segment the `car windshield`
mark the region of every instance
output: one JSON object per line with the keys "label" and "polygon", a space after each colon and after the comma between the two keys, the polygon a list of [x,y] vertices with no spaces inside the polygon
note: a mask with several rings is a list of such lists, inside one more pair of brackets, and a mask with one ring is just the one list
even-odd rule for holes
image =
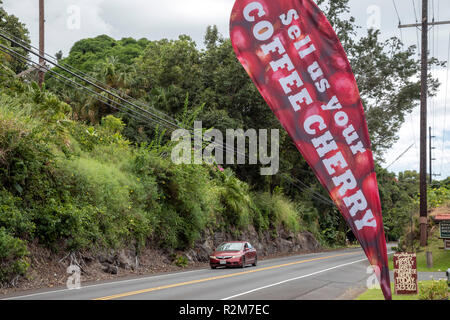
{"label": "car windshield", "polygon": [[238,251],[242,250],[243,247],[243,243],[225,243],[223,244],[222,244],[218,247],[217,247],[216,251]]}

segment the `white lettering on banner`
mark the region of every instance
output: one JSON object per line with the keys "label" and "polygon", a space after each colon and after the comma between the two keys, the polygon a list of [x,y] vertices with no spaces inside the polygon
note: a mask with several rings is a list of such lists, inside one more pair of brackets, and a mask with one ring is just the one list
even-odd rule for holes
{"label": "white lettering on banner", "polygon": [[295,68],[291,60],[287,54],[285,54],[278,60],[270,62],[271,67],[275,73],[277,71],[280,69],[288,69],[286,70],[291,71]]}
{"label": "white lettering on banner", "polygon": [[326,133],[319,137],[311,140],[319,155],[322,159],[326,154],[334,150],[338,150],[338,147],[333,137],[330,132],[331,131],[327,131]]}
{"label": "white lettering on banner", "polygon": [[315,135],[317,132],[316,130],[311,128],[312,125],[316,123],[320,124],[319,125],[319,129],[321,130],[325,130],[327,127],[324,122],[323,118],[318,115],[313,115],[305,119],[304,124],[304,128],[307,133],[311,135]]}
{"label": "white lettering on banner", "polygon": [[343,200],[345,204],[349,210],[351,216],[353,217],[360,211],[367,209],[367,201],[364,195],[361,190],[358,190],[355,194],[349,197],[344,198]]}
{"label": "white lettering on banner", "polygon": [[287,26],[289,25],[295,20],[299,19],[299,16],[296,10],[294,9],[290,9],[287,14],[283,14],[279,17],[283,25]]}
{"label": "white lettering on banner", "polygon": [[325,79],[322,79],[318,82],[315,83],[316,88],[320,93],[324,93],[326,90],[330,88],[330,85],[327,79],[323,78]]}
{"label": "white lettering on banner", "polygon": [[341,109],[342,107],[342,106],[339,102],[339,101],[336,96],[333,96],[326,106],[324,104],[322,107],[323,110],[332,110]]}
{"label": "white lettering on banner", "polygon": [[301,31],[299,27],[295,25],[293,26],[291,26],[288,30],[288,34],[291,39],[294,40],[300,37],[301,35]]}
{"label": "white lettering on banner", "polygon": [[331,178],[336,187],[339,187],[339,193],[342,197],[343,196],[347,193],[347,191],[355,189],[357,186],[357,182],[351,170],[349,169],[343,174],[339,176]]}
{"label": "white lettering on banner", "polygon": [[319,77],[323,76],[323,72],[316,60],[313,64],[308,67],[308,69],[307,69],[313,81],[316,81]]}
{"label": "white lettering on banner", "polygon": [[295,48],[300,51],[298,51],[300,58],[303,59],[308,55],[315,51],[316,50],[314,44],[310,44],[306,49],[302,50],[300,50],[303,46],[304,47],[310,43],[311,43],[311,39],[309,35],[307,36],[294,44]]}
{"label": "white lettering on banner", "polygon": [[267,40],[271,38],[274,32],[274,28],[272,24],[268,21],[260,21],[255,25],[253,29],[253,33],[256,39],[263,41]]}
{"label": "white lettering on banner", "polygon": [[245,7],[243,12],[244,16],[245,19],[250,22],[254,22],[255,20],[255,16],[249,14],[256,10],[258,11],[257,15],[259,16],[257,17],[262,17],[266,15],[266,13],[262,4],[258,2],[254,2],[250,3]]}
{"label": "white lettering on banner", "polygon": [[313,101],[307,89],[305,87],[302,91],[297,94],[293,96],[289,96],[289,100],[291,104],[295,111],[299,111],[301,109],[301,105],[299,104],[307,103],[305,104],[310,105]]}
{"label": "white lettering on banner", "polygon": [[281,55],[285,53],[285,49],[281,42],[279,37],[275,37],[273,41],[268,44],[264,45],[261,46],[261,49],[265,55],[267,55],[276,51],[277,51],[279,55]]}
{"label": "white lettering on banner", "polygon": [[371,210],[367,210],[362,220],[356,220],[355,223],[357,230],[360,230],[364,228],[365,227],[370,227],[375,228],[377,227],[377,223],[375,218]]}
{"label": "white lettering on banner", "polygon": [[[262,42],[260,46],[263,55],[272,55],[269,65],[274,73],[282,69],[290,73],[278,79],[279,87],[286,95],[295,113],[309,107],[314,102],[309,87],[305,87],[305,74],[296,69],[292,59],[300,57],[301,61],[309,61],[305,67],[317,92],[323,93],[332,88],[319,62],[314,60],[316,48],[313,37],[309,34],[303,34],[300,25],[293,22],[301,18],[295,9],[289,10],[279,16],[279,22],[286,27],[287,34],[297,53],[299,57],[293,57],[291,51],[287,51],[284,43],[279,36],[274,36],[274,23],[262,18],[268,14],[261,3],[256,1],[248,3],[243,12],[246,20],[253,23],[253,34],[256,39]],[[312,136],[311,141],[325,168],[338,191],[339,195],[343,197],[343,202],[354,220],[356,228],[360,230],[366,227],[376,228],[377,224],[372,211],[368,207],[368,203],[352,171],[349,167],[349,159],[345,158],[348,154],[338,147],[335,139],[329,130],[324,116],[316,114],[307,116],[303,121],[303,127],[306,133]],[[322,102],[321,109],[325,112],[332,113],[330,121],[333,121],[342,130],[341,134],[354,156],[368,151],[359,136],[352,123],[352,119],[343,107],[338,98],[333,92],[332,96],[328,103]],[[313,60],[312,62],[305,58]]]}
{"label": "white lettering on banner", "polygon": [[295,84],[297,88],[301,88],[299,87],[303,86],[303,82],[299,75],[297,71],[294,71],[291,75],[285,78],[281,78],[279,81],[279,82],[283,89],[285,94],[291,93],[292,91],[291,87]]}
{"label": "white lettering on banner", "polygon": [[341,111],[340,111],[335,114],[334,119],[337,125],[342,127],[347,125],[349,120],[348,116],[345,112]]}
{"label": "white lettering on banner", "polygon": [[343,132],[343,136],[346,140],[347,144],[350,145],[359,138],[359,137],[352,124],[350,126],[346,128]]}
{"label": "white lettering on banner", "polygon": [[363,143],[360,141],[355,145],[350,146],[350,148],[353,154],[355,155],[359,153],[365,153],[367,151],[364,147]]}
{"label": "white lettering on banner", "polygon": [[336,173],[336,169],[338,168],[342,168],[343,169],[348,167],[348,165],[340,151],[333,156],[327,159],[323,160],[324,165],[330,175],[334,175]]}

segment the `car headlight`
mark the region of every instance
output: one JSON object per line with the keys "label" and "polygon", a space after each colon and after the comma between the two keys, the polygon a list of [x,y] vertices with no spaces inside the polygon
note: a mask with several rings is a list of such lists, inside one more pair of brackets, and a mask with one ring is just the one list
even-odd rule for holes
{"label": "car headlight", "polygon": [[210,256],[211,259],[217,259],[216,256]]}
{"label": "car headlight", "polygon": [[232,256],[233,260],[235,258],[239,258],[243,255],[235,255],[237,256]]}

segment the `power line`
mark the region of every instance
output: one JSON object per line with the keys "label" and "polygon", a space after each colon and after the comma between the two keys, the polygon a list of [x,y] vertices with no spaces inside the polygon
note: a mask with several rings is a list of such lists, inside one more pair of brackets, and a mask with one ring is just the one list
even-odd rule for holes
{"label": "power line", "polygon": [[[137,103],[143,107],[152,109],[152,111],[157,113],[162,116],[165,117],[169,120],[174,122],[175,120],[164,113],[160,111],[153,107],[146,104],[141,101],[134,98],[125,93],[119,91],[113,88],[107,84],[102,82],[90,75],[74,67],[69,64],[59,62],[56,57],[44,52],[43,55],[51,59],[56,63],[63,66],[96,83],[104,87],[133,101]],[[8,36],[20,43],[37,51],[40,49],[27,43],[20,38],[9,33],[5,30],[0,28],[1,31]]]}
{"label": "power line", "polygon": [[[165,125],[161,123],[154,119],[149,118],[144,115],[121,104],[115,101],[103,96],[99,93],[96,92],[91,89],[84,86],[48,68],[44,66],[39,65],[38,63],[31,60],[27,58],[13,50],[1,44],[0,45],[0,51],[7,53],[20,59],[31,64],[38,66],[37,69],[43,69],[55,75],[59,79],[63,79],[64,82],[70,83],[73,87],[74,85],[78,86],[91,94],[93,94],[98,101],[100,101],[116,110],[124,112],[123,109],[114,106],[108,103],[115,104],[127,110],[125,113],[132,116],[137,119],[134,115],[133,112],[151,122],[155,122],[165,127]],[[109,100],[106,102],[102,99]],[[130,115],[127,111],[132,112]]]}
{"label": "power line", "polygon": [[[413,121],[412,114],[410,114],[410,120],[412,135],[414,143],[414,146],[417,157],[419,157],[418,149],[416,141],[416,137],[414,124]],[[393,5],[398,18],[399,23],[399,27],[401,24],[401,20],[398,9],[397,8],[395,0],[392,0]],[[403,49],[405,46],[403,35],[402,28],[398,28]],[[418,41],[418,32],[416,28],[417,43]],[[412,0],[414,7],[414,13],[415,9],[414,0]],[[415,13],[416,15],[416,22],[417,20],[417,14]],[[419,43],[417,47],[419,50]]]}
{"label": "power line", "polygon": [[388,166],[385,169],[387,170],[389,168],[405,155],[414,145],[413,143],[411,146],[410,146],[398,157]]}
{"label": "power line", "polygon": [[91,81],[73,72],[67,68],[63,67],[47,58],[41,54],[37,53],[16,41],[6,36],[0,31],[0,37],[4,38],[4,39],[14,43],[18,45],[30,53],[57,67],[82,81],[83,81],[99,90],[103,91],[107,93],[125,103],[130,105],[139,110],[150,115],[159,120],[167,124],[176,128],[181,128],[180,126],[167,120],[160,117],[149,111],[144,109],[133,103],[128,101],[120,96],[110,91],[105,89]]}
{"label": "power line", "polygon": [[441,166],[440,170],[442,175],[443,167],[443,163],[445,151],[445,145],[446,125],[446,120],[447,106],[449,87],[449,81],[450,61],[450,34],[449,32],[448,49],[447,63],[446,82],[446,90],[444,104],[444,123],[442,137],[442,149],[441,162]]}

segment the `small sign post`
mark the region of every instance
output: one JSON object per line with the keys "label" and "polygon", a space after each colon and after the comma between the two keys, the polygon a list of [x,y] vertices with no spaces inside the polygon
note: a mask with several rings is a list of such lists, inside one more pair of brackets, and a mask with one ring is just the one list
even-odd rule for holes
{"label": "small sign post", "polygon": [[418,286],[417,263],[416,253],[396,253],[393,258],[394,266],[394,280],[395,294],[401,295],[414,294],[418,294]]}
{"label": "small sign post", "polygon": [[450,250],[450,240],[448,239],[444,239],[444,249],[446,250]]}

